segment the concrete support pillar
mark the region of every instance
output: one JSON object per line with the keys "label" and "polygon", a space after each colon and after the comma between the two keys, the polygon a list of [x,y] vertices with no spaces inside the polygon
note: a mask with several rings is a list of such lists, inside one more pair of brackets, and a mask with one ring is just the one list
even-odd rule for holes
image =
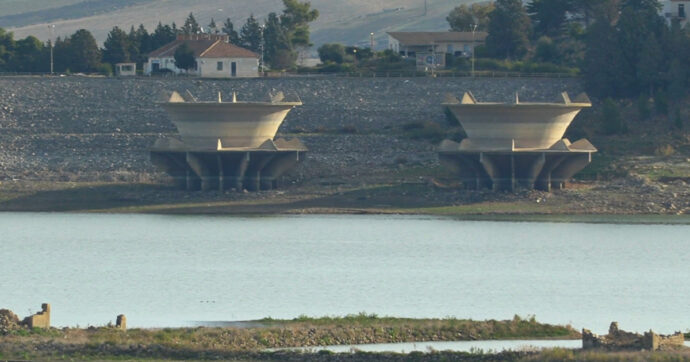
{"label": "concrete support pillar", "polygon": [[270,183],[273,188],[278,187],[277,183],[278,177],[285,173],[288,170],[294,167],[300,161],[300,154],[299,150],[294,152],[286,153],[282,153],[273,158],[264,168],[261,176],[264,184],[271,182]]}
{"label": "concrete support pillar", "polygon": [[549,192],[551,191],[552,181],[552,172],[567,156],[555,156],[553,157],[547,157],[544,165],[535,183],[535,188],[541,190]]}
{"label": "concrete support pillar", "polygon": [[222,157],[219,153],[217,156],[216,154],[216,159],[218,171],[218,191],[220,192],[224,192],[225,177],[224,172],[224,167]]}
{"label": "concrete support pillar", "polygon": [[543,168],[546,161],[546,157],[544,153],[542,153],[534,158],[534,159],[526,169],[525,178],[523,186],[526,188],[531,189],[535,187],[535,183],[539,175]]}
{"label": "concrete support pillar", "polygon": [[511,153],[510,160],[510,190],[511,192],[515,192],[516,186],[516,178],[515,159],[515,155]]}
{"label": "concrete support pillar", "polygon": [[261,184],[262,172],[266,166],[275,156],[272,154],[263,154],[259,156],[255,156],[253,160],[248,168],[245,178],[245,186],[248,190],[253,191],[261,191]]}
{"label": "concrete support pillar", "polygon": [[205,163],[203,158],[201,156],[191,152],[186,152],[186,159],[190,169],[192,170],[201,181],[201,191],[207,191],[212,189],[214,185],[216,180],[217,180],[209,166]]}
{"label": "concrete support pillar", "polygon": [[570,179],[578,172],[591,163],[591,153],[587,153],[585,154],[578,154],[570,155],[563,160],[559,165],[552,170],[551,177],[552,187],[559,189],[565,188],[565,183]]}
{"label": "concrete support pillar", "polygon": [[249,152],[246,151],[237,165],[235,172],[234,185],[237,191],[240,192],[243,190],[244,182],[245,175],[250,161],[251,160],[251,156]]}
{"label": "concrete support pillar", "polygon": [[500,174],[498,169],[494,161],[491,156],[487,154],[482,152],[479,160],[490,180],[492,184],[492,190],[497,192],[500,188]]}
{"label": "concrete support pillar", "polygon": [[158,153],[152,152],[150,155],[151,162],[157,167],[161,169],[172,177],[177,187],[182,188],[186,188],[187,184],[187,171],[188,167],[185,160],[184,153]]}

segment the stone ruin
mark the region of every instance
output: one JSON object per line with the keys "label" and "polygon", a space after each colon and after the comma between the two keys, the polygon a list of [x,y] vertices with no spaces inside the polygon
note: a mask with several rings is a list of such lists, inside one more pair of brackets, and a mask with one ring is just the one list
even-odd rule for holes
{"label": "stone ruin", "polygon": [[50,304],[44,303],[41,311],[33,315],[27,317],[20,321],[16,314],[7,309],[0,309],[0,334],[5,334],[23,327],[32,328],[39,328],[46,329],[50,328]]}
{"label": "stone ruin", "polygon": [[621,350],[649,350],[654,351],[662,349],[679,347],[684,346],[684,335],[680,331],[672,335],[660,335],[650,331],[643,334],[628,332],[618,329],[618,322],[611,322],[608,335],[599,336],[586,329],[582,329],[582,348],[586,350],[589,349]]}
{"label": "stone ruin", "polygon": [[43,303],[41,311],[33,315],[26,317],[22,322],[22,324],[27,326],[30,328],[41,328],[46,329],[50,328],[50,314],[51,308],[49,303]]}
{"label": "stone ruin", "polygon": [[9,332],[20,328],[19,320],[16,314],[11,311],[7,309],[0,309],[0,335],[9,333]]}
{"label": "stone ruin", "polygon": [[116,324],[115,328],[118,329],[125,331],[126,331],[127,328],[126,323],[126,316],[122,314],[121,314],[117,316],[116,320]]}

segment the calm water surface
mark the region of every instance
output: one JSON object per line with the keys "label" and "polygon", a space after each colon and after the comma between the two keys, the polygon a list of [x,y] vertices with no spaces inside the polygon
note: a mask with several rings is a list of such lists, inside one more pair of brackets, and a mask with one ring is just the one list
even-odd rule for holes
{"label": "calm water surface", "polygon": [[570,323],[577,328],[585,327],[602,334],[615,319],[624,330],[653,330],[664,333],[690,329],[690,225],[649,225],[487,222],[425,217],[381,216],[286,216],[247,218],[237,217],[4,213],[0,215],[0,308],[10,308],[22,317],[38,310],[42,302],[51,302],[53,325],[66,326],[104,325],[121,313],[127,315],[129,326],[149,327],[193,325],[197,322],[251,320],[265,317],[292,318],[304,314],[312,316],[339,315],[363,312],[406,317],[449,317],[481,319],[510,319],[515,315],[535,315],[540,322]]}

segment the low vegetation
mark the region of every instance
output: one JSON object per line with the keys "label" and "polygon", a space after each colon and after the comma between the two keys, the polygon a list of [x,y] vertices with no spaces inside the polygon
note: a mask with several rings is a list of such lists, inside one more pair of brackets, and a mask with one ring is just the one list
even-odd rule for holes
{"label": "low vegetation", "polygon": [[267,349],[316,346],[427,341],[487,340],[492,339],[578,339],[581,335],[570,326],[560,326],[538,323],[534,317],[524,318],[516,316],[511,320],[472,321],[452,318],[440,319],[414,319],[383,317],[362,313],[357,315],[315,318],[301,316],[292,320],[279,320],[268,318],[250,323],[251,328],[168,328],[156,330],[142,329],[132,329],[125,332],[111,327],[79,329],[75,328],[55,329],[48,331],[22,329],[11,331],[0,339],[0,350],[3,358],[16,358],[29,359],[61,356],[61,358],[110,358],[114,357],[177,358],[201,358],[226,357],[236,353],[257,353]]}

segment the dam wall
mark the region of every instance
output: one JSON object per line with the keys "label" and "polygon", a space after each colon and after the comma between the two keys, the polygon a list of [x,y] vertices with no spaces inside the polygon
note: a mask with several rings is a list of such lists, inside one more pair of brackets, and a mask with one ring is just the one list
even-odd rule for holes
{"label": "dam wall", "polygon": [[165,101],[171,90],[189,91],[200,99],[214,99],[220,90],[226,98],[234,91],[243,99],[260,100],[273,90],[300,95],[304,105],[290,112],[278,130],[277,138],[299,138],[309,150],[300,164],[286,176],[297,182],[321,182],[311,180],[332,180],[349,183],[369,178],[388,177],[391,170],[396,170],[400,161],[426,168],[439,166],[434,142],[411,139],[403,134],[401,127],[408,122],[436,122],[445,127],[446,117],[440,104],[446,93],[462,94],[468,90],[484,101],[509,102],[517,91],[524,99],[550,101],[562,91],[577,95],[584,89],[579,79],[368,78],[316,78],[217,80],[158,78],[113,79],[71,76],[62,78],[38,77],[0,77],[0,181],[89,181],[156,182],[170,178],[154,166],[149,158],[149,148],[159,140],[175,135],[177,130],[157,102]]}

